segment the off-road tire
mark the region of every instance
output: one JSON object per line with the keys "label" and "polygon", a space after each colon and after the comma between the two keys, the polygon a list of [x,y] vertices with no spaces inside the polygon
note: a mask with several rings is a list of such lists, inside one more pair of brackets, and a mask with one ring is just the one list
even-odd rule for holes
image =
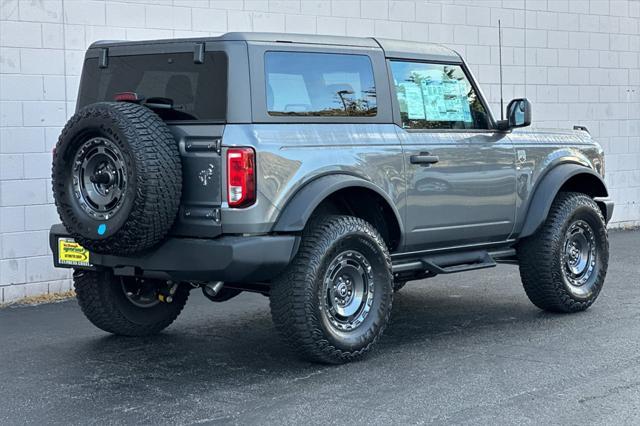
{"label": "off-road tire", "polygon": [[[301,245],[295,257],[288,267],[272,284],[270,298],[272,317],[278,331],[294,350],[304,358],[316,362],[338,364],[359,359],[369,352],[382,334],[389,321],[392,305],[393,293],[390,257],[385,242],[373,226],[360,218],[333,215],[312,219],[303,232]],[[363,322],[354,329],[343,331],[333,327],[327,318],[327,309],[323,307],[323,287],[328,266],[346,250],[359,250],[370,264],[374,276],[371,308]]]}
{"label": "off-road tire", "polygon": [[[560,192],[551,207],[546,221],[535,234],[519,242],[517,249],[520,273],[524,289],[531,302],[541,309],[552,312],[567,313],[582,311],[591,306],[598,296],[604,283],[608,265],[609,249],[606,226],[602,213],[595,201],[585,194],[573,192]],[[562,258],[568,229],[577,221],[585,221],[593,231],[593,239],[596,249],[594,269],[586,282],[579,287],[573,286],[566,277]]]}
{"label": "off-road tire", "polygon": [[[67,123],[60,136],[54,152],[52,174],[52,184],[55,202],[61,219],[67,230],[81,245],[93,252],[107,254],[132,254],[153,247],[162,241],[170,229],[177,215],[181,197],[182,179],[181,161],[178,146],[167,126],[151,109],[136,104],[119,102],[102,102],[86,106],[76,113]],[[104,138],[118,147],[124,161],[118,161],[126,171],[127,185],[123,192],[121,207],[110,217],[99,219],[88,214],[83,208],[73,184],[73,166],[75,155],[87,141],[93,138]]]}
{"label": "off-road tire", "polygon": [[114,276],[110,270],[92,271],[76,270],[73,276],[77,300],[84,314],[96,327],[113,334],[127,336],[143,336],[156,334],[170,325],[178,316],[186,303],[189,293],[188,286],[179,286],[171,303],[159,303],[155,306],[144,308],[135,305],[126,297],[118,277]]}

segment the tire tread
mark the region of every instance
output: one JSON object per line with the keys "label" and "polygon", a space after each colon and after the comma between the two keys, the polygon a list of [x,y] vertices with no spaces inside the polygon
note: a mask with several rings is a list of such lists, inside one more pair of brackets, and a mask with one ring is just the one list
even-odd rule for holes
{"label": "tire tread", "polygon": [[277,329],[293,350],[303,357],[316,362],[335,364],[360,359],[371,350],[382,334],[390,318],[392,299],[392,292],[389,288],[390,299],[388,307],[373,325],[365,339],[368,343],[362,348],[350,351],[341,349],[333,345],[325,338],[320,326],[320,319],[317,314],[316,303],[317,297],[314,291],[313,281],[317,278],[325,254],[330,248],[333,242],[341,236],[354,231],[366,234],[370,238],[382,249],[388,268],[388,284],[391,288],[392,281],[390,256],[383,239],[373,226],[359,218],[348,216],[328,216],[312,220],[303,233],[302,243],[296,256],[284,273],[272,284],[270,299],[272,317]]}
{"label": "tire tread", "polygon": [[133,322],[126,317],[119,305],[119,299],[114,294],[113,281],[114,277],[110,271],[88,271],[76,270],[73,275],[76,298],[83,313],[96,327],[113,334],[127,336],[143,336],[156,334],[170,325],[179,316],[187,301],[189,293],[183,290],[176,293],[172,303],[166,306],[166,313],[160,321],[144,324]]}
{"label": "tire tread", "polygon": [[[160,243],[167,235],[176,218],[180,203],[182,186],[182,169],[180,155],[177,144],[167,125],[150,109],[140,105],[122,102],[102,102],[87,106],[76,113],[67,123],[60,136],[54,154],[52,174],[52,187],[56,206],[63,223],[74,239],[86,248],[97,253],[110,254],[132,254],[146,250]],[[117,126],[124,134],[137,173],[135,200],[127,219],[119,230],[107,238],[97,239],[86,235],[82,225],[72,209],[70,198],[74,194],[67,194],[66,181],[68,163],[65,159],[69,146],[82,126],[83,119],[99,117],[104,123],[112,123],[105,127],[105,132],[114,131],[108,126]]]}
{"label": "tire tread", "polygon": [[[522,240],[517,247],[520,275],[525,292],[532,303],[541,309],[553,312],[567,313],[585,310],[594,303],[602,286],[606,274],[608,259],[608,246],[605,221],[601,211],[593,199],[584,194],[575,192],[560,192],[552,205],[546,220],[540,229],[533,235]],[[593,296],[586,300],[579,300],[573,297],[564,287],[558,254],[564,238],[564,228],[576,209],[583,206],[588,206],[598,218],[601,223],[605,233],[605,247],[601,248],[606,252],[602,253],[603,263],[598,271],[597,285]]]}

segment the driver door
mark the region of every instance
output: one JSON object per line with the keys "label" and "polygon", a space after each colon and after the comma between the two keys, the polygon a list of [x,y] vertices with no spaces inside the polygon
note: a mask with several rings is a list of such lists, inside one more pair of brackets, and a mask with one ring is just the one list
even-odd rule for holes
{"label": "driver door", "polygon": [[406,250],[412,251],[506,240],[513,229],[516,209],[516,176],[514,147],[505,133],[495,131],[487,108],[468,77],[463,65],[395,60],[391,60],[390,65],[395,87],[401,124],[397,129],[403,148],[407,188],[407,204],[405,222]]}

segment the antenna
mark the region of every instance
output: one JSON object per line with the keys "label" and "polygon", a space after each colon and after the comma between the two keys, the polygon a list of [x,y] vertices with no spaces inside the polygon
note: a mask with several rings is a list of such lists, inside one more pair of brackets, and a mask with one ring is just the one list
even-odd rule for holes
{"label": "antenna", "polygon": [[501,25],[501,21],[499,18],[498,22],[499,36],[499,68],[500,90],[500,100],[501,120],[504,120],[504,111],[503,88],[503,78],[502,55],[502,38]]}

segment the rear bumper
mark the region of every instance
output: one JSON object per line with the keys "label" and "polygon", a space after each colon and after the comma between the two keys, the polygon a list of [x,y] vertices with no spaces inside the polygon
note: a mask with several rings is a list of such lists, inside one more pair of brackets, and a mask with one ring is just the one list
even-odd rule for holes
{"label": "rear bumper", "polygon": [[288,265],[298,248],[299,237],[291,235],[238,236],[227,236],[214,239],[180,238],[170,238],[157,248],[140,254],[128,256],[106,255],[90,253],[91,266],[73,266],[60,264],[58,260],[58,238],[71,238],[63,225],[54,225],[50,231],[50,246],[53,252],[53,260],[56,267],[70,267],[84,269],[97,269],[101,267],[113,268],[116,275],[138,275],[180,281],[203,281],[254,282],[265,281],[275,277]]}
{"label": "rear bumper", "polygon": [[608,198],[600,198],[596,197],[595,200],[596,202],[601,208],[604,207],[605,219],[606,223],[608,224],[611,219],[614,209],[614,203],[612,199]]}

